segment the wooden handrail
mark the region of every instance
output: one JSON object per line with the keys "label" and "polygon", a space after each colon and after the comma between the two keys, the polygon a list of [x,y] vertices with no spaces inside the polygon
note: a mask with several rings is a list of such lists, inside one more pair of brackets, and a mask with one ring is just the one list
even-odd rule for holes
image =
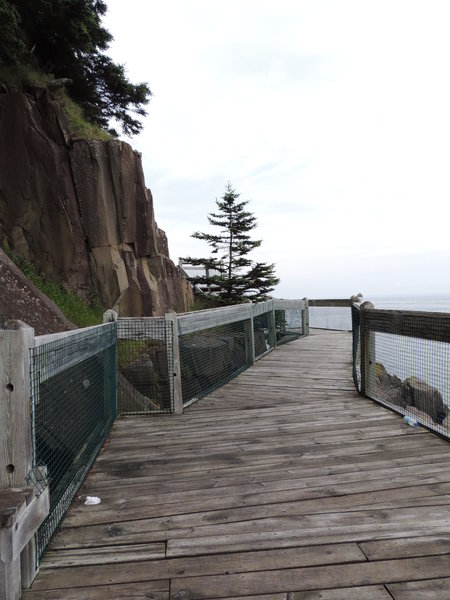
{"label": "wooden handrail", "polygon": [[450,341],[450,314],[446,313],[417,311],[407,311],[376,309],[369,309],[371,310],[361,311],[361,330],[392,334],[423,339],[449,343]]}

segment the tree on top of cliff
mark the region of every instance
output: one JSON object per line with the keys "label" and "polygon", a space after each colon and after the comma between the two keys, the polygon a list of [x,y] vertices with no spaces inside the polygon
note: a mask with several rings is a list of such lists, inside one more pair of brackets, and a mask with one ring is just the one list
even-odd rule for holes
{"label": "tree on top of cliff", "polygon": [[[101,25],[101,19],[108,7],[102,0],[20,0],[0,0],[0,18],[4,13],[13,27],[8,27],[9,39],[2,36],[4,27],[0,25],[0,62],[7,66],[34,60],[44,72],[51,73],[58,78],[70,78],[73,82],[68,91],[70,95],[82,108],[87,119],[107,129],[111,120],[117,121],[126,135],[137,134],[142,128],[142,124],[135,115],[145,116],[144,106],[148,103],[151,93],[147,83],[132,84],[127,78],[123,66],[115,63],[105,53],[112,39],[111,34]],[[27,49],[26,53],[20,51],[23,46]]]}
{"label": "tree on top of cliff", "polygon": [[218,212],[208,214],[208,220],[211,225],[221,228],[218,234],[195,232],[192,237],[208,242],[214,256],[207,258],[184,257],[181,261],[190,265],[203,267],[205,273],[201,275],[190,277],[191,283],[204,289],[213,296],[229,304],[242,302],[246,299],[256,300],[265,300],[279,280],[275,275],[275,268],[274,264],[254,262],[247,257],[250,252],[261,245],[261,240],[252,240],[248,232],[256,227],[256,218],[244,208],[249,202],[238,202],[239,195],[228,182],[223,198],[216,200]]}

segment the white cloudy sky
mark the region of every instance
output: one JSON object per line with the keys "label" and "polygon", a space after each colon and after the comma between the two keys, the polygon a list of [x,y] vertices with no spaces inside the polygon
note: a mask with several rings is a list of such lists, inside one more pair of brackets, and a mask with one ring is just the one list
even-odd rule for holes
{"label": "white cloudy sky", "polygon": [[450,209],[450,3],[446,0],[153,0],[107,0],[109,11],[104,23],[115,39],[109,54],[125,66],[133,82],[148,81],[153,93],[143,134],[129,141],[142,155],[147,185],[152,190],[158,224],[168,235],[171,257],[207,255],[207,246],[189,236],[194,230],[208,231],[207,216],[230,181],[259,221],[253,236],[264,241],[252,258],[275,263],[281,282],[274,294],[278,297],[346,297],[361,291],[364,295],[450,292],[450,242],[448,233]]}

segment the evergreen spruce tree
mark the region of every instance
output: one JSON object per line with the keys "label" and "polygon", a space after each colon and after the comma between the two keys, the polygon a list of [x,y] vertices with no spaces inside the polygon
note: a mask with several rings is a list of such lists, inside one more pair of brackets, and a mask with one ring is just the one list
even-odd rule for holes
{"label": "evergreen spruce tree", "polygon": [[239,195],[228,182],[224,195],[220,200],[216,200],[218,211],[208,215],[209,224],[221,228],[218,234],[199,232],[193,232],[192,237],[207,242],[212,249],[212,256],[207,258],[183,257],[180,261],[195,266],[202,266],[206,272],[201,275],[190,277],[191,283],[201,288],[211,295],[227,304],[233,304],[242,302],[248,299],[255,301],[266,299],[279,280],[275,275],[275,268],[274,264],[254,262],[247,257],[250,252],[261,245],[262,240],[254,240],[250,238],[249,232],[256,227],[256,218],[245,209],[248,201],[238,202]]}

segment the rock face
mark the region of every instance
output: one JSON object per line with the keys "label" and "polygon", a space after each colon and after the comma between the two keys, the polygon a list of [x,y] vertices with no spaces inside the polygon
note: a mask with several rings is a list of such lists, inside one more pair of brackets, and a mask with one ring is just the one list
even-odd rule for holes
{"label": "rock face", "polygon": [[161,315],[169,309],[185,312],[193,302],[191,287],[180,276],[169,256],[166,236],[157,226],[154,215],[152,194],[145,186],[140,156],[131,146],[118,140],[102,141],[71,139],[67,123],[58,99],[47,89],[39,87],[24,93],[0,93],[0,242],[9,244],[13,251],[36,264],[47,277],[63,281],[71,290],[87,298],[94,292],[104,306],[117,308],[121,316]]}

